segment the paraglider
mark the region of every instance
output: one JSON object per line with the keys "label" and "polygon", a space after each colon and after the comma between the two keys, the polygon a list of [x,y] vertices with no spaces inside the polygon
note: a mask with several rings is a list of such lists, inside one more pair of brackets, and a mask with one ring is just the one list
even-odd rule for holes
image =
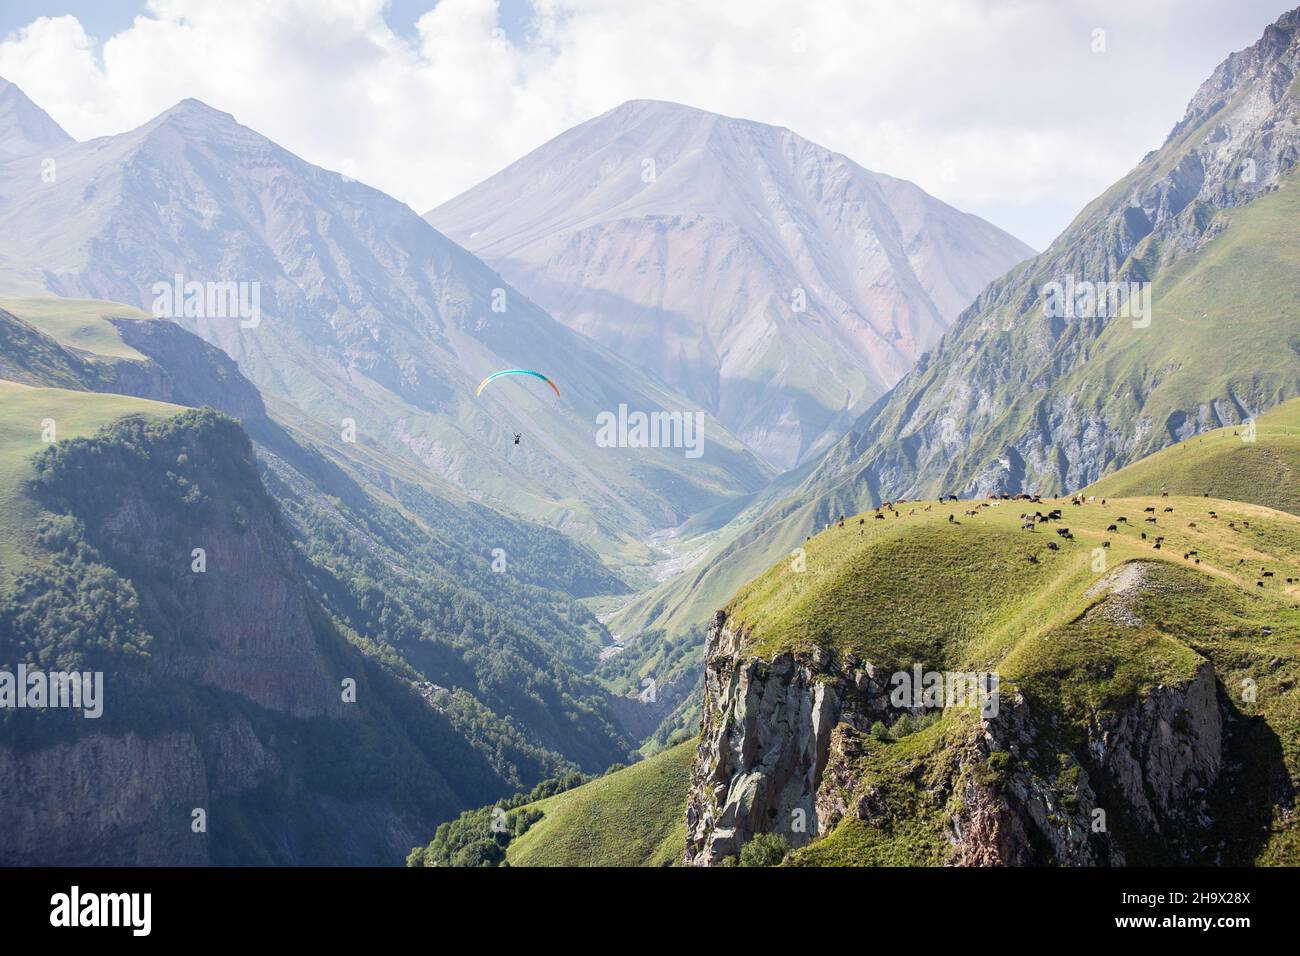
{"label": "paraglider", "polygon": [[[549,385],[554,391],[557,397],[561,396],[559,390],[555,383],[546,376],[536,371],[528,369],[506,369],[494,373],[486,377],[478,386],[476,390],[476,396],[480,395],[488,384],[499,378],[514,375],[525,375],[537,378]],[[520,445],[522,435],[518,432],[512,432],[514,446]]]}
{"label": "paraglider", "polygon": [[476,396],[481,394],[485,387],[490,383],[504,376],[519,375],[526,375],[535,377],[547,383],[554,390],[556,395],[561,396],[558,387],[546,376],[537,371],[526,369],[507,369],[493,373],[485,378],[476,389]]}

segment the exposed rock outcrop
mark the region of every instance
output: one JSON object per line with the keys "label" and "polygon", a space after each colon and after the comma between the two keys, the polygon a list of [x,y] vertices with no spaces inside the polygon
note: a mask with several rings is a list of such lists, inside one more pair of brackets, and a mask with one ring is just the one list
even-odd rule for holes
{"label": "exposed rock outcrop", "polygon": [[1194,678],[1183,687],[1160,686],[1120,715],[1101,718],[1090,736],[1089,746],[1093,760],[1104,771],[1141,823],[1159,834],[1202,823],[1206,816],[1205,798],[1223,767],[1223,731],[1213,668],[1208,662],[1201,664]]}
{"label": "exposed rock outcrop", "polygon": [[[1015,691],[1003,691],[995,717],[974,714],[945,737],[919,787],[941,818],[948,846],[935,851],[952,865],[1124,865],[1127,846],[1121,833],[1148,828],[1180,859],[1184,838],[1205,822],[1205,798],[1223,766],[1222,727],[1213,669],[1206,661],[1184,685],[1158,686],[1121,711],[1097,718],[1082,752],[1073,752],[1058,728],[1056,718]],[[709,631],[702,732],[687,805],[686,863],[709,866],[737,853],[754,834],[779,831],[795,847],[831,832],[846,816],[883,824],[890,817],[882,782],[868,780],[865,734],[872,722],[899,716],[889,705],[886,676],[856,658],[814,649],[805,654],[778,653],[769,661],[745,654],[745,633],[719,612]]]}
{"label": "exposed rock outcrop", "polygon": [[687,810],[687,862],[706,866],[736,853],[753,834],[780,829],[797,846],[820,833],[817,793],[829,755],[833,728],[842,721],[865,728],[871,715],[886,712],[885,688],[876,682],[873,668],[849,657],[839,661],[820,651],[806,656],[783,653],[768,661],[742,656],[743,632],[727,626],[725,613],[719,612],[710,628],[707,645],[703,725]]}

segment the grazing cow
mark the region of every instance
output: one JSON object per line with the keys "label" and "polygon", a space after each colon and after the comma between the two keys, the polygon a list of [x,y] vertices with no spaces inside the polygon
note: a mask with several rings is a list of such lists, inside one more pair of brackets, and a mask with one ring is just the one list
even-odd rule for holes
{"label": "grazing cow", "polygon": [[1243,520],[1242,525],[1243,523],[1243,527],[1247,527],[1247,529],[1250,525],[1248,521]]}
{"label": "grazing cow", "polygon": [[1029,521],[1022,524],[1022,530],[1034,531],[1035,525],[1033,521]]}
{"label": "grazing cow", "polygon": [[1037,556],[1033,554],[1026,555],[1026,557],[1029,563],[1037,564],[1038,560]]}
{"label": "grazing cow", "polygon": [[1188,527],[1193,529],[1197,527],[1196,523],[1194,522],[1189,522]]}
{"label": "grazing cow", "polygon": [[860,518],[859,523],[860,526],[865,524],[865,518]]}
{"label": "grazing cow", "polygon": [[1263,588],[1265,583],[1261,580],[1260,580],[1256,582],[1257,586],[1258,587]]}
{"label": "grazing cow", "polygon": [[1149,523],[1157,523],[1157,519],[1154,517],[1148,517],[1144,520]]}
{"label": "grazing cow", "polygon": [[1210,511],[1208,514],[1209,517],[1213,519],[1217,519],[1217,513],[1214,511]]}
{"label": "grazing cow", "polygon": [[950,513],[948,517],[948,523],[956,523],[955,516],[954,514]]}
{"label": "grazing cow", "polygon": [[1103,541],[1102,547],[1106,549],[1109,549],[1111,545],[1109,541]]}
{"label": "grazing cow", "polygon": [[1143,509],[1145,513],[1154,513],[1156,509],[1153,507],[1147,507]]}
{"label": "grazing cow", "polygon": [[1127,518],[1123,516],[1119,516],[1121,517],[1117,518],[1118,523],[1127,523]]}
{"label": "grazing cow", "polygon": [[1108,525],[1106,530],[1109,532],[1117,532],[1118,528],[1116,523]]}
{"label": "grazing cow", "polygon": [[1058,546],[1055,542],[1048,542],[1048,549],[1054,551],[1060,550]]}
{"label": "grazing cow", "polygon": [[1158,540],[1154,545],[1154,549],[1157,550],[1161,550],[1162,546],[1160,542]]}
{"label": "grazing cow", "polygon": [[932,507],[931,505],[927,505],[924,509],[925,513],[930,511]]}
{"label": "grazing cow", "polygon": [[1235,522],[1230,521],[1227,526],[1231,529],[1235,529]]}
{"label": "grazing cow", "polygon": [[879,520],[884,520],[884,514],[878,512],[874,515],[874,519]]}
{"label": "grazing cow", "polygon": [[1174,508],[1172,507],[1166,507],[1163,509],[1163,513],[1172,513],[1174,512]]}
{"label": "grazing cow", "polygon": [[1268,578],[1274,576],[1274,572],[1267,572],[1267,571],[1262,573],[1262,577]]}
{"label": "grazing cow", "polygon": [[1070,534],[1070,528],[1056,528],[1056,533],[1060,536],[1064,537]]}
{"label": "grazing cow", "polygon": [[1162,491],[1161,495],[1162,499],[1168,497],[1168,492],[1166,491]]}
{"label": "grazing cow", "polygon": [[1147,536],[1146,532],[1141,532],[1141,539],[1143,540],[1147,540]]}
{"label": "grazing cow", "polygon": [[1101,505],[1105,506],[1104,505],[1106,504],[1106,500],[1107,499],[1103,498],[1101,500]]}

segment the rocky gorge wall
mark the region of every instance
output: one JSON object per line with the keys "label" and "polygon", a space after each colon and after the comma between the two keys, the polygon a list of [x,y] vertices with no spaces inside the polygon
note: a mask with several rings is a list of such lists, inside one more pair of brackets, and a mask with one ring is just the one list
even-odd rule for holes
{"label": "rocky gorge wall", "polygon": [[[1086,753],[1075,754],[1062,746],[1055,717],[1031,706],[1018,692],[1003,693],[996,717],[975,715],[946,739],[925,786],[944,820],[938,855],[951,865],[1124,865],[1127,834],[1139,829],[1174,846],[1205,822],[1207,794],[1223,768],[1223,728],[1213,668],[1205,661],[1186,685],[1158,687],[1119,713],[1101,718],[1089,729]],[[871,825],[886,815],[879,784],[864,773],[862,738],[875,721],[891,722],[900,715],[889,703],[889,676],[860,658],[815,649],[805,654],[779,653],[768,662],[746,654],[744,628],[731,626],[720,611],[708,632],[702,732],[688,797],[686,863],[711,866],[739,853],[745,842],[758,833],[781,833],[793,848],[807,845],[851,815]]]}

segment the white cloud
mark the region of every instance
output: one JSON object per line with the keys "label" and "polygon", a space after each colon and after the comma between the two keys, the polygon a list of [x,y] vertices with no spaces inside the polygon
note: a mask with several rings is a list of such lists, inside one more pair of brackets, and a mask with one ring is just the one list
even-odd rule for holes
{"label": "white cloud", "polygon": [[[153,0],[129,28],[96,44],[73,17],[42,18],[0,43],[0,74],[18,85],[80,139],[138,126],[186,96],[200,98],[320,165],[346,172],[425,210],[467,188],[565,128],[632,98],[660,98],[783,125],[878,170],[908,178],[954,204],[989,216],[1040,245],[1077,209],[1159,144],[1198,84],[1229,51],[1252,42],[1286,3],[1249,0],[1231,6],[1206,0],[1099,0],[1093,3],[1042,4],[1025,0],[935,0],[907,5],[891,0],[738,0],[703,4],[695,0],[536,0],[529,36],[508,41],[494,0],[442,0],[418,21],[416,36],[408,40],[388,28],[383,0],[222,0]],[[1105,29],[1106,53],[1093,53],[1093,30]]]}

